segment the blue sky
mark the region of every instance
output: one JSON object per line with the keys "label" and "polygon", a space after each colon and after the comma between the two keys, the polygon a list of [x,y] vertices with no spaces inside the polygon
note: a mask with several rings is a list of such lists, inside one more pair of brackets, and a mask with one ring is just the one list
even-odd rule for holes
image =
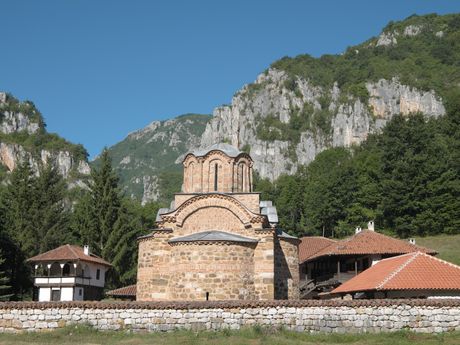
{"label": "blue sky", "polygon": [[286,55],[291,56],[306,53],[316,56],[326,53],[340,53],[348,46],[356,44],[378,34],[389,21],[403,19],[412,14],[460,12],[460,1],[297,1],[293,0],[273,1],[217,1],[147,1],[85,0],[65,1],[1,0],[0,43],[0,90],[12,92],[17,98],[33,100],[44,116],[49,131],[58,133],[67,139],[84,145],[93,157],[105,146],[110,146],[123,139],[129,132],[143,127],[152,121],[166,119],[185,113],[211,113],[215,106],[230,103],[232,95],[244,84],[252,81],[274,61]]}

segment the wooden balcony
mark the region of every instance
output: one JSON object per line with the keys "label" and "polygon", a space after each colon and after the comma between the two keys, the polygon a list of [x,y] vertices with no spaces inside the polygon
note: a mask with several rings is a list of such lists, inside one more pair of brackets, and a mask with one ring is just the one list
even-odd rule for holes
{"label": "wooden balcony", "polygon": [[37,286],[64,286],[85,285],[90,285],[91,279],[92,278],[80,276],[35,276],[34,279],[34,284]]}

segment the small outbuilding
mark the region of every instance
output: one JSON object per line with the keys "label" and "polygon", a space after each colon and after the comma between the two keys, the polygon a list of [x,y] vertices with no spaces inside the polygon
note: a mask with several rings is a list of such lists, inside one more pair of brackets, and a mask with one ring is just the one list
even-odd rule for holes
{"label": "small outbuilding", "polygon": [[102,299],[106,273],[110,269],[111,264],[99,257],[89,252],[89,246],[82,247],[74,245],[67,244],[26,260],[34,264],[34,300],[43,301],[64,301],[87,300],[98,300]]}
{"label": "small outbuilding", "polygon": [[331,295],[341,296],[350,295],[354,298],[460,298],[460,267],[451,263],[421,252],[415,252],[381,260],[373,266],[344,283],[332,291]]}

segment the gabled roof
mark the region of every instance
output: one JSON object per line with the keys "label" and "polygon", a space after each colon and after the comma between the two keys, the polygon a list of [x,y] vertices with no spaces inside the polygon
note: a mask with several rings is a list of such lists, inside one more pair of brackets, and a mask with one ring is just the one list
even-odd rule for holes
{"label": "gabled roof", "polygon": [[336,242],[335,240],[320,236],[310,236],[306,237],[302,237],[299,246],[299,262],[301,263],[307,260],[315,254],[321,250],[327,247]]}
{"label": "gabled roof", "polygon": [[330,293],[351,293],[365,291],[412,290],[460,290],[460,266],[455,265],[427,254],[420,252],[415,252],[381,260],[381,261],[344,283]]}
{"label": "gabled roof", "polygon": [[124,287],[108,291],[106,294],[106,295],[118,297],[135,297],[137,292],[137,285],[135,284],[133,285],[131,285]]}
{"label": "gabled roof", "polygon": [[202,157],[209,153],[210,152],[216,150],[220,151],[224,153],[228,156],[233,158],[236,157],[242,153],[239,149],[229,144],[225,143],[219,143],[207,147],[190,152],[192,154],[197,157]]}
{"label": "gabled roof", "polygon": [[83,248],[75,245],[66,244],[59,247],[33,257],[26,260],[30,262],[51,261],[75,261],[79,260],[82,261],[95,263],[107,266],[113,266],[103,259],[93,254],[86,255]]}
{"label": "gabled roof", "polygon": [[434,250],[416,245],[404,240],[397,239],[371,230],[363,230],[349,238],[336,242],[326,247],[309,257],[306,261],[310,261],[317,258],[324,256],[355,255],[370,255],[375,254],[386,255],[388,254],[397,255],[420,251],[429,254],[434,255],[438,253]]}
{"label": "gabled roof", "polygon": [[168,241],[169,243],[188,242],[211,241],[225,241],[229,242],[252,243],[256,243],[259,241],[256,239],[248,238],[239,235],[221,231],[211,230],[213,231],[207,231],[191,234],[186,236],[173,238]]}

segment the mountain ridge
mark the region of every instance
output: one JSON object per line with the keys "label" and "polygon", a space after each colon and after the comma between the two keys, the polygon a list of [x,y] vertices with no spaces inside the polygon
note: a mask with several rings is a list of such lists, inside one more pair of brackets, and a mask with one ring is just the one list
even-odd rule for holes
{"label": "mountain ridge", "polygon": [[[407,116],[420,112],[429,117],[439,117],[445,114],[444,96],[449,89],[460,87],[460,14],[453,14],[440,16],[432,14],[423,16],[414,15],[398,22],[391,22],[383,28],[379,36],[370,38],[363,43],[347,48],[343,54],[336,55],[326,54],[318,58],[304,54],[294,57],[286,57],[274,62],[251,83],[245,85],[235,93],[230,104],[215,108],[211,120],[207,122],[197,146],[204,147],[220,142],[230,143],[252,155],[255,169],[261,177],[273,181],[284,174],[294,174],[300,166],[310,164],[320,152],[333,147],[352,147],[365,141],[370,134],[379,133],[394,116],[400,114]],[[171,168],[176,184],[176,191],[180,190],[180,154]],[[159,199],[153,192],[153,198],[143,195],[143,201]],[[153,190],[161,188],[161,182],[157,180]],[[151,179],[157,179],[156,173],[152,171]],[[181,135],[179,129],[170,136]],[[114,167],[119,168],[120,164],[115,163]]]}

